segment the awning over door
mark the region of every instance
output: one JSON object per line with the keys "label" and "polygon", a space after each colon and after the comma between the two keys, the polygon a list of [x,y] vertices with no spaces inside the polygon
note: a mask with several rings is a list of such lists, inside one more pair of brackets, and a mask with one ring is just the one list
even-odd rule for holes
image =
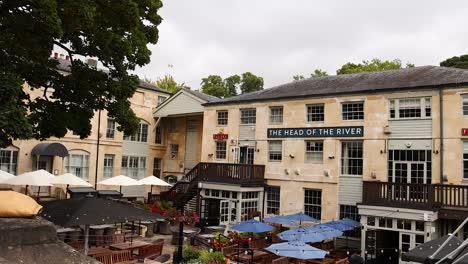
{"label": "awning over door", "polygon": [[33,148],[31,154],[34,156],[57,156],[64,157],[68,156],[68,151],[64,145],[60,143],[40,143]]}

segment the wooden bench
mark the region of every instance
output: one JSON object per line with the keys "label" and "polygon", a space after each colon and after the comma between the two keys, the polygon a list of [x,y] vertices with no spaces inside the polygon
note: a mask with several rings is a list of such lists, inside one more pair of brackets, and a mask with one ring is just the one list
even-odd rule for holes
{"label": "wooden bench", "polygon": [[130,250],[124,250],[122,251],[118,251],[112,252],[112,264],[128,264],[137,263],[135,262],[137,261],[133,260],[132,253]]}
{"label": "wooden bench", "polygon": [[276,259],[275,259],[270,263],[275,264],[289,264],[289,258],[287,257],[281,257]]}
{"label": "wooden bench", "polygon": [[138,254],[140,259],[141,258],[156,257],[161,255],[162,253],[164,243],[159,243],[157,244],[151,245],[140,248]]}
{"label": "wooden bench", "polygon": [[112,253],[104,253],[102,254],[94,255],[93,258],[94,258],[98,261],[104,264],[113,264],[112,255]]}

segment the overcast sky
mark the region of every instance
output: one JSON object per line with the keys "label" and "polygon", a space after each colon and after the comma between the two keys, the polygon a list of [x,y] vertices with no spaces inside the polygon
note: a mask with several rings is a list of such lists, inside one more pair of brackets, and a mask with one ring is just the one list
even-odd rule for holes
{"label": "overcast sky", "polygon": [[300,74],[307,76],[317,67],[334,74],[339,67],[347,62],[356,62],[372,58],[391,59],[400,58],[404,63],[409,62],[419,65],[436,65],[447,57],[468,53],[468,1],[408,0],[377,1],[373,0],[335,1],[291,0],[287,1],[273,0],[166,0],[159,14],[163,17],[158,44],[150,47],[152,51],[151,63],[136,71],[139,76],[154,79],[169,74],[173,75],[178,82],[184,82],[193,89],[199,89],[201,79],[213,73],[224,77],[249,71],[264,78],[266,88],[291,81],[293,75]]}

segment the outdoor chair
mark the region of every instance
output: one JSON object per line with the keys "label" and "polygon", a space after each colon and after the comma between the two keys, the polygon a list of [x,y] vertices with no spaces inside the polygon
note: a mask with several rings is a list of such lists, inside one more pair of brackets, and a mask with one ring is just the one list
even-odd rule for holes
{"label": "outdoor chair", "polygon": [[236,243],[235,245],[233,245],[222,248],[222,252],[226,257],[230,259],[235,258],[239,251],[239,247]]}
{"label": "outdoor chair", "polygon": [[275,264],[289,264],[289,258],[287,257],[282,257],[272,260],[272,262],[270,263]]}
{"label": "outdoor chair", "polygon": [[163,246],[165,244],[161,244],[161,243],[159,244],[149,245],[139,249],[139,257],[137,258],[150,258],[159,256],[162,254]]}
{"label": "outdoor chair", "polygon": [[254,263],[257,264],[269,264],[273,263],[273,261],[276,257],[276,255],[270,254],[264,257],[260,260],[255,261]]}
{"label": "outdoor chair", "polygon": [[153,244],[164,244],[165,240],[161,238],[159,239],[155,239],[157,240],[153,241]]}
{"label": "outdoor chair", "polygon": [[133,260],[132,253],[130,250],[125,250],[121,251],[116,251],[112,253],[112,263],[115,264],[128,264],[137,263],[135,262],[137,261]]}
{"label": "outdoor chair", "polygon": [[250,249],[256,249],[260,250],[264,249],[267,245],[267,241],[264,239],[259,239],[257,240],[253,240],[248,242],[248,245]]}

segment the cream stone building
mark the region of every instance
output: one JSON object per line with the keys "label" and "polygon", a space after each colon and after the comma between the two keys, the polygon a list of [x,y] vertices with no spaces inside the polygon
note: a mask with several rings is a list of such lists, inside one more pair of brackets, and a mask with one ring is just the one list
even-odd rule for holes
{"label": "cream stone building", "polygon": [[[12,145],[4,149],[0,149],[0,169],[17,175],[37,169],[44,169],[56,175],[70,172],[88,181],[92,184],[103,179],[122,174],[138,179],[151,175],[163,178],[171,174],[170,170],[166,171],[160,166],[166,154],[167,146],[157,137],[162,137],[162,128],[156,126],[156,121],[153,117],[153,112],[156,107],[172,95],[170,93],[147,83],[141,82],[137,90],[131,99],[131,106],[137,117],[141,120],[138,132],[134,135],[125,135],[116,129],[117,124],[107,117],[106,111],[97,112],[91,121],[92,129],[90,136],[82,140],[70,131],[64,138],[51,138],[45,141],[31,140],[15,140]],[[69,60],[59,59],[59,70],[64,74],[68,74]],[[144,190],[129,190],[127,196],[144,196]],[[43,92],[36,89],[31,96],[41,96]],[[29,91],[27,83],[23,87]],[[96,176],[96,160],[98,167]],[[99,138],[99,154],[98,151],[98,136]],[[43,188],[43,192],[49,191]]]}
{"label": "cream stone building", "polygon": [[[419,244],[452,231],[468,214],[468,96],[468,71],[464,70],[431,66],[406,69],[308,79],[205,104],[201,161],[209,163],[238,163],[264,165],[266,187],[253,196],[256,204],[247,210],[262,211],[264,215],[293,213],[301,211],[324,222],[347,217],[360,221],[363,225],[362,234],[355,234],[350,243],[361,248],[368,259],[391,258],[398,260],[398,256]],[[239,220],[231,215],[244,206],[230,205],[231,197],[220,198],[220,218],[227,212],[227,218]],[[211,184],[210,189],[227,191],[233,187],[221,181]],[[201,201],[208,198],[201,183]],[[467,238],[468,229],[458,235]]]}

